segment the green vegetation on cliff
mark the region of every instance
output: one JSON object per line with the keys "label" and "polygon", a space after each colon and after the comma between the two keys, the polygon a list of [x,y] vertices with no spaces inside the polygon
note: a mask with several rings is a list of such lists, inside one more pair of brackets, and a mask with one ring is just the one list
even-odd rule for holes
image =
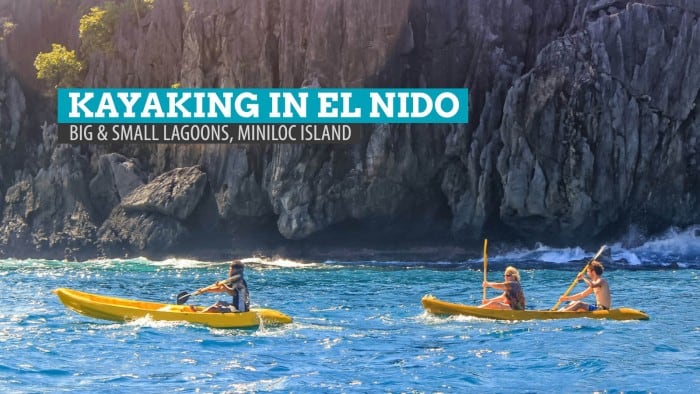
{"label": "green vegetation on cliff", "polygon": [[114,11],[114,7],[113,3],[108,3],[109,10],[98,7],[92,7],[88,13],[81,17],[79,24],[79,35],[84,53],[88,53],[95,50],[99,50],[105,52],[111,52],[113,49],[112,39],[117,15]]}
{"label": "green vegetation on cliff", "polygon": [[1,24],[0,33],[0,41],[4,40],[4,38],[8,36],[15,30],[16,26],[16,25],[13,21],[8,18],[4,17],[6,18],[0,18],[0,26]]}
{"label": "green vegetation on cliff", "polygon": [[37,78],[48,82],[50,86],[55,88],[62,87],[71,87],[78,86],[80,82],[80,74],[83,68],[83,64],[77,58],[75,51],[69,51],[65,46],[54,43],[51,51],[46,53],[41,52],[35,57],[34,65],[37,71]]}

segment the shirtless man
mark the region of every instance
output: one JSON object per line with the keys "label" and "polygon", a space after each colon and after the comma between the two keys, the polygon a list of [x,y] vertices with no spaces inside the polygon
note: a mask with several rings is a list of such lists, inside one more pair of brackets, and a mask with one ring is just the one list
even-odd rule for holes
{"label": "shirtless man", "polygon": [[[562,296],[559,301],[573,301],[566,307],[560,310],[565,311],[584,311],[609,310],[611,306],[611,296],[609,286],[607,281],[601,277],[604,269],[603,265],[597,261],[592,261],[587,270],[587,274],[591,279],[590,281],[583,277],[583,273],[579,274],[576,280],[583,280],[588,286],[588,288],[577,294],[570,296]],[[596,300],[596,304],[592,305],[579,301],[592,293],[595,293]]]}

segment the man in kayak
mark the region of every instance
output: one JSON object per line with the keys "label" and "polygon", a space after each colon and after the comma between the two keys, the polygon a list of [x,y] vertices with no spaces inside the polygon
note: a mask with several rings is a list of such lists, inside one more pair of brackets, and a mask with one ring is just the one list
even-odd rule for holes
{"label": "man in kayak", "polygon": [[224,292],[232,296],[232,302],[218,301],[213,305],[202,311],[205,312],[245,312],[249,311],[249,305],[250,305],[248,288],[245,280],[243,277],[244,265],[240,260],[235,260],[230,264],[229,277],[239,276],[240,278],[230,283],[222,283],[215,287],[206,290],[206,292]]}
{"label": "man in kayak", "polygon": [[[609,310],[611,305],[611,296],[609,286],[607,281],[601,277],[604,270],[603,265],[598,261],[592,261],[586,271],[591,280],[586,279],[581,272],[577,277],[577,280],[583,280],[588,286],[585,290],[577,294],[570,296],[562,296],[559,301],[573,301],[567,307],[560,309],[563,311],[584,311]],[[592,305],[581,301],[579,301],[592,293],[595,293],[596,300],[596,304]]]}
{"label": "man in kayak", "polygon": [[489,299],[483,301],[480,308],[497,309],[502,309],[525,310],[526,299],[520,283],[520,276],[518,270],[510,265],[505,271],[504,274],[505,281],[501,283],[484,281],[482,285],[484,287],[490,287],[504,291],[500,296]]}

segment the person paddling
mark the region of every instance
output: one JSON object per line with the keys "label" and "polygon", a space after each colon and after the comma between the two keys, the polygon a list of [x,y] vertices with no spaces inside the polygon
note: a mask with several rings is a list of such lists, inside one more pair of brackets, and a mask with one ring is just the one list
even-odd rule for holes
{"label": "person paddling", "polygon": [[[602,263],[594,260],[588,267],[586,271],[591,280],[586,279],[583,275],[583,272],[577,276],[577,280],[583,280],[588,286],[585,290],[577,294],[570,296],[564,296],[560,297],[560,301],[573,301],[566,307],[559,310],[564,311],[584,311],[609,310],[611,306],[611,296],[609,286],[607,281],[601,277],[604,270]],[[595,293],[596,300],[596,304],[592,305],[581,301],[579,301],[592,293]]]}
{"label": "person paddling", "polygon": [[485,288],[490,287],[504,291],[500,296],[482,301],[480,308],[495,309],[503,309],[524,310],[526,302],[524,293],[521,286],[519,272],[515,267],[509,266],[504,272],[505,281],[501,283],[484,281],[482,285]]}
{"label": "person paddling", "polygon": [[244,265],[240,260],[234,260],[231,264],[229,270],[229,279],[237,275],[241,277],[230,283],[222,283],[205,291],[206,292],[224,292],[232,296],[232,302],[218,301],[214,304],[203,310],[203,312],[246,312],[250,310],[250,306],[249,293],[246,281],[243,277]]}

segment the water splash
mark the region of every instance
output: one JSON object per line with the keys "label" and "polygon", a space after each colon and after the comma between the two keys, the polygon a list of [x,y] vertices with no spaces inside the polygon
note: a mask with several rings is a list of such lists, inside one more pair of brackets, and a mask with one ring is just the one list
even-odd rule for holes
{"label": "water splash", "polygon": [[313,268],[319,265],[313,262],[302,261],[276,257],[272,258],[251,257],[242,259],[240,260],[247,265],[260,267],[265,268]]}
{"label": "water splash", "polygon": [[685,229],[671,228],[658,237],[654,237],[644,243],[640,246],[632,249],[633,251],[643,253],[654,253],[666,255],[670,254],[688,256],[700,255],[700,225],[695,225]]}
{"label": "water splash", "polygon": [[[659,235],[652,237],[645,237],[639,228],[632,226],[627,233],[618,240],[611,240],[609,246],[612,260],[611,265],[620,268],[662,268],[666,267],[693,268],[700,267],[700,225],[694,225],[683,229],[671,228]],[[16,270],[31,270],[39,275],[41,271],[48,275],[58,275],[62,272],[81,272],[87,269],[95,275],[100,275],[101,271],[113,272],[158,271],[173,269],[183,273],[193,270],[215,270],[224,273],[230,261],[203,261],[188,259],[173,258],[157,261],[142,257],[122,259],[96,259],[78,262],[43,259],[29,259],[25,260],[9,259],[2,260],[2,269],[0,275]],[[251,269],[258,271],[285,269],[303,270],[310,269],[335,269],[377,267],[381,269],[398,270],[430,268],[440,270],[458,270],[480,267],[482,260],[481,256],[459,261],[375,261],[371,260],[355,261],[328,260],[320,262],[290,259],[277,256],[273,257],[252,256],[241,260]],[[580,266],[581,262],[591,258],[596,250],[587,250],[579,246],[559,247],[551,247],[544,243],[537,243],[531,248],[516,248],[489,255],[489,262],[503,265],[514,264],[520,267],[546,268],[561,266]]]}
{"label": "water splash", "polygon": [[[534,249],[519,249],[496,256],[489,256],[489,261],[494,262],[533,261],[538,261],[557,264],[568,263],[583,260],[592,254],[579,247],[556,248],[550,247],[539,242]],[[474,260],[477,262],[482,260]]]}

